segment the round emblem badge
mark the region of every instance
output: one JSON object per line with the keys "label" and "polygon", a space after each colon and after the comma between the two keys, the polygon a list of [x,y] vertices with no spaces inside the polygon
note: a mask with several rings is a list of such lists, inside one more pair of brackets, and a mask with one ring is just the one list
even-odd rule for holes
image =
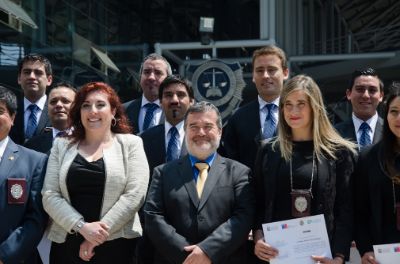
{"label": "round emblem badge", "polygon": [[23,189],[21,185],[19,184],[15,184],[11,186],[11,191],[10,189],[11,194],[14,199],[20,199],[22,197],[23,193]]}
{"label": "round emblem badge", "polygon": [[307,210],[308,204],[307,199],[303,196],[297,196],[295,200],[294,205],[297,211],[300,211],[298,212],[302,213]]}

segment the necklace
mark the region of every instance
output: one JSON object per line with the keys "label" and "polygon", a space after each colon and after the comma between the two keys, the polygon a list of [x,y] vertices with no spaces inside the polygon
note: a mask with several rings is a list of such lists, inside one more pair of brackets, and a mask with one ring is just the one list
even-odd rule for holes
{"label": "necklace", "polygon": [[289,162],[290,170],[290,185],[291,189],[292,207],[292,216],[295,217],[302,217],[309,216],[311,212],[310,207],[311,203],[311,199],[313,199],[312,191],[312,187],[314,175],[315,161],[315,154],[313,151],[312,162],[312,167],[310,185],[309,189],[294,189],[293,186],[293,177],[292,160],[291,158]]}
{"label": "necklace", "polygon": [[[311,175],[310,188],[306,191],[309,191],[311,195],[312,199],[313,198],[312,191],[312,185],[314,176],[315,160],[315,152],[313,152],[312,161],[312,168]],[[290,170],[290,180],[291,190],[292,192],[296,190],[293,187],[293,177],[292,164],[292,160],[291,158],[289,162]]]}

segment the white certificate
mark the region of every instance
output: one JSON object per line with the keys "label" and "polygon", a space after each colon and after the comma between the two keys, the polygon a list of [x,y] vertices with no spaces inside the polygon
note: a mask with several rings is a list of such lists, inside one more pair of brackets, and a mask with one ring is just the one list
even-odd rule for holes
{"label": "white certificate", "polygon": [[301,218],[264,224],[262,225],[264,234],[264,238],[267,243],[279,250],[279,255],[275,258],[270,260],[270,264],[290,264],[294,263],[299,264],[313,264],[316,262],[312,260],[311,255],[323,256],[325,257],[332,258],[329,241],[325,223],[324,214]]}
{"label": "white certificate", "polygon": [[397,243],[393,244],[373,245],[374,252],[376,260],[381,264],[387,264],[400,263],[400,243]]}

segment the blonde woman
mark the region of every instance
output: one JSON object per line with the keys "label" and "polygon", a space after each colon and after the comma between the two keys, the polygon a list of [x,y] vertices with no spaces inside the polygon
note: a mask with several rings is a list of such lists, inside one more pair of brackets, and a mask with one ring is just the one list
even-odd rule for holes
{"label": "blonde woman", "polygon": [[279,106],[279,116],[278,137],[261,148],[257,156],[255,168],[256,196],[257,194],[256,224],[254,232],[255,252],[256,256],[262,260],[267,261],[279,255],[278,250],[265,243],[260,224],[271,222],[313,215],[324,214],[331,245],[333,259],[329,259],[323,256],[309,256],[317,263],[343,263],[348,254],[352,237],[352,226],[353,216],[352,211],[351,176],[354,166],[354,158],[356,154],[356,145],[342,138],[331,125],[328,119],[319,87],[310,77],[303,75],[298,75],[286,82],[280,97]]}

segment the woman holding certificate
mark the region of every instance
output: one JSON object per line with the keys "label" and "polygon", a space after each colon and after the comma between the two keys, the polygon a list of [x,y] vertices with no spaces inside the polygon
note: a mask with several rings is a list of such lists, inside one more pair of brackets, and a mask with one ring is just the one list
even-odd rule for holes
{"label": "woman holding certificate", "polygon": [[256,223],[254,232],[255,255],[262,260],[267,261],[279,255],[278,250],[265,242],[261,224],[314,215],[323,214],[325,218],[333,259],[322,256],[310,256],[316,263],[344,263],[344,259],[348,256],[352,238],[352,224],[353,220],[352,209],[351,175],[353,171],[356,145],[342,138],[331,125],[328,119],[320,90],[312,78],[304,75],[298,75],[289,80],[284,84],[279,103],[279,114],[278,135],[276,139],[269,142],[260,149],[255,164],[255,184],[257,200]]}
{"label": "woman holding certificate", "polygon": [[362,257],[362,263],[377,263],[373,251],[373,245],[383,244],[400,243],[400,83],[394,83],[390,88],[390,92],[387,98],[385,105],[383,135],[382,140],[376,144],[362,152],[356,167],[354,176],[355,182],[355,217],[356,245]]}

